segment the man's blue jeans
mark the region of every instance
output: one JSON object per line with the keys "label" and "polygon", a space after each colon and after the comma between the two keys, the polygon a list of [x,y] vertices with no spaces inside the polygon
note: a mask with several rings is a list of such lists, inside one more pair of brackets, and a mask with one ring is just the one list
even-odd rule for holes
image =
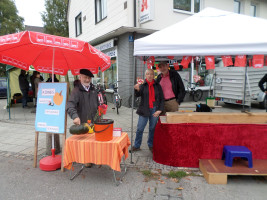
{"label": "man's blue jeans", "polygon": [[24,89],[20,90],[22,91],[22,96],[23,94],[22,101],[22,105],[23,107],[27,106],[28,92],[28,90]]}
{"label": "man's blue jeans", "polygon": [[155,107],[151,109],[150,110],[150,115],[149,117],[139,116],[137,127],[136,137],[135,140],[134,147],[136,148],[140,148],[142,142],[143,132],[147,124],[147,123],[149,119],[149,134],[147,143],[149,147],[153,147],[153,140],[155,127],[157,123],[158,119],[158,117],[154,117],[153,115],[156,111],[156,107]]}

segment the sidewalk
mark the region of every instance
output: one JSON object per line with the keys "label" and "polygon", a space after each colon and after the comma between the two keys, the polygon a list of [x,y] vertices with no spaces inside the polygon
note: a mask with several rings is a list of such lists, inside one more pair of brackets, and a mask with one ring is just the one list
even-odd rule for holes
{"label": "sidewalk", "polygon": [[[0,99],[0,137],[0,151],[5,152],[8,154],[17,154],[20,156],[33,157],[35,134],[35,113],[32,112],[34,108],[32,103],[29,103],[30,109],[23,109],[21,104],[16,104],[11,107],[11,119],[9,119],[9,112],[5,109],[6,103],[6,99]],[[138,115],[136,114],[136,110],[133,110],[133,135],[131,132],[132,110],[129,108],[122,106],[119,110],[119,115],[117,115],[116,110],[112,109],[113,105],[109,103],[107,112],[104,118],[114,120],[114,127],[120,127],[123,131],[128,133],[129,139],[134,143],[136,129],[137,125]],[[152,159],[152,154],[149,150],[146,142],[148,135],[148,124],[143,136],[143,141],[141,147],[142,150],[132,154],[134,155],[129,154],[129,157],[126,161],[128,165],[133,167],[154,169],[171,170],[180,169],[178,168],[155,163]],[[231,105],[225,105],[221,104],[222,107],[213,109],[213,112],[240,112],[242,108],[241,106]],[[38,154],[39,158],[43,156],[46,150],[46,133],[39,133],[39,137]],[[195,110],[196,102],[183,102],[181,110]],[[73,124],[71,119],[68,116],[67,121],[67,138],[71,136],[69,132],[69,127]],[[260,109],[254,106],[251,111],[254,112],[265,112],[265,109]],[[188,106],[188,108],[184,107]]]}

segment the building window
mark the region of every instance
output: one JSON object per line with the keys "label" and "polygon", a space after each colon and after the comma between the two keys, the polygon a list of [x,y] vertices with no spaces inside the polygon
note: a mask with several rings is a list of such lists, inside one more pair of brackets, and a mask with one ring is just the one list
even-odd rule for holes
{"label": "building window", "polygon": [[173,7],[175,10],[188,11],[186,12],[196,13],[200,11],[200,0],[173,0]]}
{"label": "building window", "polygon": [[107,0],[95,0],[95,23],[97,23],[101,21],[105,18],[107,17]]}
{"label": "building window", "polygon": [[251,5],[250,8],[250,16],[255,17],[256,17],[256,5]]}
{"label": "building window", "polygon": [[241,6],[241,2],[236,0],[234,0],[234,12],[240,14],[241,12],[240,13],[241,8],[240,10]]}
{"label": "building window", "polygon": [[76,15],[75,21],[76,35],[76,37],[82,34],[82,16],[81,18],[82,14],[80,13],[77,17]]}

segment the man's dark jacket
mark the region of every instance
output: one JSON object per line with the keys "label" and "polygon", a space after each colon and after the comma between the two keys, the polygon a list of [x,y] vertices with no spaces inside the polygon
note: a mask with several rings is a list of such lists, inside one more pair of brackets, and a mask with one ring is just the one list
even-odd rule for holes
{"label": "man's dark jacket", "polygon": [[75,118],[79,117],[81,121],[81,123],[86,123],[88,119],[89,120],[93,120],[97,112],[98,106],[98,99],[97,92],[94,86],[91,82],[90,84],[90,88],[88,92],[85,90],[81,83],[79,83],[79,85],[73,89],[70,97],[67,103],[67,109],[66,107],[67,112],[71,118],[72,119],[74,120]]}
{"label": "man's dark jacket", "polygon": [[[180,76],[177,72],[173,70],[169,70],[169,74],[172,85],[172,89],[174,93],[176,100],[180,105],[181,101],[182,103],[185,96],[185,94],[186,94],[184,85]],[[158,75],[158,76],[156,80],[159,84],[160,83],[162,76],[162,74]]]}
{"label": "man's dark jacket", "polygon": [[[140,84],[140,89],[139,91],[135,90],[135,96],[137,97],[141,97],[141,100],[138,108],[136,113],[139,115],[146,117],[148,117],[150,116],[149,99],[149,87],[146,81],[141,85]],[[154,107],[156,107],[156,111],[163,111],[164,105],[164,98],[162,89],[160,85],[160,84],[155,81],[153,85],[154,87],[155,98],[155,102],[153,104]]]}
{"label": "man's dark jacket", "polygon": [[19,77],[19,86],[21,90],[29,90],[29,83],[27,79],[27,75],[24,75],[20,74]]}
{"label": "man's dark jacket", "polygon": [[264,83],[266,83],[267,81],[267,74],[265,74],[265,76],[260,80],[259,84],[258,84],[260,88],[263,92],[267,91],[267,86],[264,90]]}

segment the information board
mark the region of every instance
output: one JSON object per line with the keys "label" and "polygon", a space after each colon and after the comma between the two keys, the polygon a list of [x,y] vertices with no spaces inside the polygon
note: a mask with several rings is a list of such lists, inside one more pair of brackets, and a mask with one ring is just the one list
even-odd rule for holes
{"label": "information board", "polygon": [[48,132],[53,133],[64,134],[65,132],[65,114],[67,94],[67,83],[39,83],[38,89],[37,102],[36,114],[35,127],[36,131],[43,132]]}

